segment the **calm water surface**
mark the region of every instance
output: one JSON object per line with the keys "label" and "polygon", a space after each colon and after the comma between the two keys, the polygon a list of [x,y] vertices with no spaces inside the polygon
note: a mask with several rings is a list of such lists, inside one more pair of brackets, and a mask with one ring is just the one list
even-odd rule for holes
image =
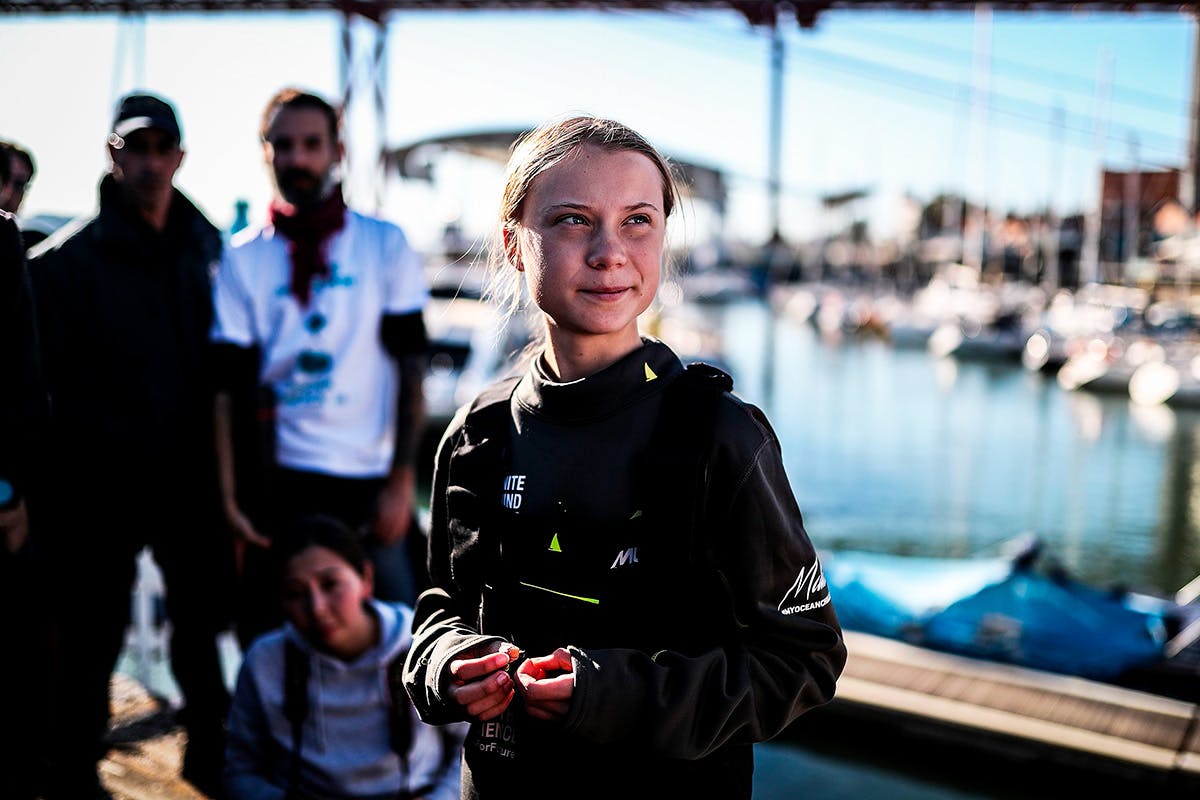
{"label": "calm water surface", "polygon": [[874,338],[823,339],[812,326],[786,319],[772,320],[760,305],[744,304],[717,310],[740,394],[765,409],[782,442],[784,459],[809,530],[818,547],[939,556],[979,553],[1024,532],[1036,532],[1047,544],[1047,555],[1088,581],[1172,592],[1200,572],[1198,435],[1200,414],[1133,406],[1126,397],[1063,391],[1052,377],[1026,370],[1018,363],[963,362],[936,358],[923,349],[903,349]]}

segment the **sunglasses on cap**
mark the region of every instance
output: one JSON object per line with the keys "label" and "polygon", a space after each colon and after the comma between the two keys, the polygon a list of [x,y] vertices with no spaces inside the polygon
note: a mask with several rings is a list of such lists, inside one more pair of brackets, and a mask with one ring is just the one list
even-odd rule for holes
{"label": "sunglasses on cap", "polygon": [[137,155],[145,155],[149,154],[164,155],[177,151],[180,145],[179,141],[170,137],[162,138],[153,138],[135,135],[125,138],[112,134],[109,138],[109,142],[114,148]]}

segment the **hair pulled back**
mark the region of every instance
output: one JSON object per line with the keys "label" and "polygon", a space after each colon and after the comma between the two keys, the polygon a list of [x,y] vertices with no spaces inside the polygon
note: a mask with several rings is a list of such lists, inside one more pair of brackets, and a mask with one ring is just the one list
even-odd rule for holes
{"label": "hair pulled back", "polygon": [[505,233],[514,234],[520,225],[525,200],[535,178],[575,154],[583,145],[591,145],[610,152],[632,151],[646,156],[656,167],[662,179],[664,217],[669,217],[678,202],[679,190],[675,171],[669,160],[640,134],[620,122],[589,115],[578,115],[546,122],[518,138],[508,161],[499,213],[488,260],[491,273],[488,289],[488,296],[498,303],[507,317],[520,310],[522,293],[520,273],[515,269],[505,245]]}

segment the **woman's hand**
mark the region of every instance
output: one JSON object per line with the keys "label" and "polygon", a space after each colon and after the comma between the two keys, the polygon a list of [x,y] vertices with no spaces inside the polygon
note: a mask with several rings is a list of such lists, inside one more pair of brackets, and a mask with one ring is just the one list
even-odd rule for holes
{"label": "woman's hand", "polygon": [[500,715],[508,706],[514,695],[513,679],[503,670],[509,663],[508,646],[504,646],[501,651],[474,658],[457,659],[450,662],[449,671],[452,682],[449,695],[452,700],[465,708],[467,714],[481,721],[492,719]]}
{"label": "woman's hand", "polygon": [[518,667],[516,677],[516,688],[521,693],[528,715],[543,720],[558,720],[566,716],[574,688],[573,662],[568,650],[559,647],[551,655],[529,658]]}

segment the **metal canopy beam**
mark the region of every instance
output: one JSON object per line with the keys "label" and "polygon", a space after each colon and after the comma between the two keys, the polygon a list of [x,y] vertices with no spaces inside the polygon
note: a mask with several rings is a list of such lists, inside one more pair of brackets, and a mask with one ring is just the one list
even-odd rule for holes
{"label": "metal canopy beam", "polygon": [[[349,30],[352,17],[362,17],[377,24],[371,74],[379,150],[377,154],[381,167],[388,158],[383,103],[384,30],[389,13],[401,11],[462,11],[493,10],[528,11],[581,10],[638,10],[667,12],[734,11],[753,25],[771,28],[777,45],[772,54],[773,83],[783,66],[778,27],[792,17],[801,28],[814,28],[819,15],[827,11],[949,11],[976,12],[982,6],[992,11],[1077,13],[1084,12],[1178,12],[1200,16],[1200,0],[1189,2],[1065,2],[1061,0],[992,0],[982,3],[977,0],[649,0],[0,0],[0,14],[104,13],[126,15],[166,12],[200,13],[209,12],[243,13],[260,11],[333,12],[343,15],[343,106],[351,99],[355,80],[350,74],[354,62]],[[773,230],[778,237],[778,103],[779,87],[772,85],[771,193]],[[1183,194],[1190,194],[1193,208],[1200,194],[1200,123],[1193,114],[1192,142],[1189,147],[1189,166]],[[1200,76],[1193,75],[1193,92],[1200,92]]]}
{"label": "metal canopy beam", "polygon": [[[263,11],[334,11],[361,15],[378,21],[392,11],[437,10],[579,10],[637,9],[669,11],[734,10],[756,25],[772,25],[778,19],[793,17],[802,27],[812,26],[820,14],[828,10],[859,11],[867,10],[972,11],[977,4],[976,0],[926,0],[922,2],[898,0],[724,0],[548,0],[352,0],[0,0],[0,13],[52,14],[57,13],[234,12]],[[1200,2],[1067,2],[1051,0],[1027,0],[1023,2],[995,0],[989,4],[994,11],[1050,11],[1071,12],[1094,11],[1131,13],[1151,11],[1200,13]]]}
{"label": "metal canopy beam", "polygon": [[[514,143],[528,129],[498,129],[444,134],[424,138],[390,150],[386,154],[386,167],[395,169],[401,178],[432,181],[434,177],[429,157],[433,152],[446,151],[460,152],[501,164],[508,160]],[[710,203],[719,214],[724,214],[727,198],[727,188],[725,176],[721,170],[667,153],[684,178],[681,191]]]}

